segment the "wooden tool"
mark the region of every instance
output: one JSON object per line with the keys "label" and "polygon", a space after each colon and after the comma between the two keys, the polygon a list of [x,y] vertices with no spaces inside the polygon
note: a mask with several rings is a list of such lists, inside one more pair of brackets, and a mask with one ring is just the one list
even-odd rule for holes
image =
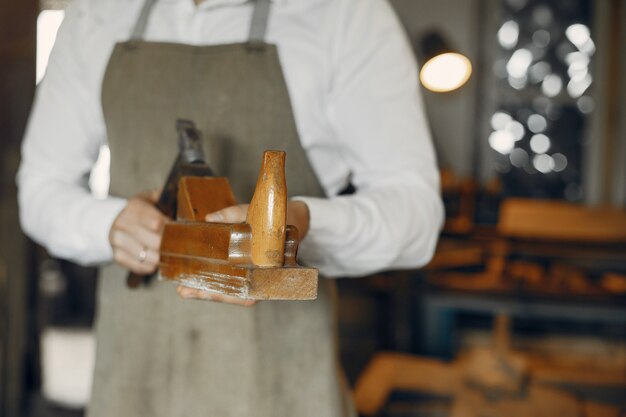
{"label": "wooden tool", "polygon": [[302,300],[315,299],[317,295],[318,270],[297,265],[296,258],[299,241],[297,228],[286,225],[287,194],[285,176],[285,153],[281,151],[265,151],[254,195],[250,203],[246,221],[238,224],[208,223],[203,221],[207,214],[236,204],[228,179],[215,177],[181,177],[178,189],[177,221],[165,225],[160,251],[160,273],[162,278],[175,281],[185,286],[247,299],[266,300]]}
{"label": "wooden tool", "polygon": [[[189,176],[212,177],[213,173],[210,167],[206,164],[204,152],[202,146],[202,134],[195,126],[193,121],[179,118],[176,122],[176,130],[178,134],[178,154],[173,164],[159,198],[155,206],[160,211],[169,218],[174,218],[177,211],[177,201],[178,185],[182,177]],[[134,289],[139,287],[142,283],[147,285],[152,279],[153,274],[146,276],[130,272],[127,277],[127,286]]]}

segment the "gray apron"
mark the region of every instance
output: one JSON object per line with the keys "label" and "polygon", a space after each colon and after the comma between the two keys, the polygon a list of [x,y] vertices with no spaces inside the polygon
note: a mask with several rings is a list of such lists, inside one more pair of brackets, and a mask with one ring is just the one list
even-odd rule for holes
{"label": "gray apron", "polygon": [[[335,315],[335,288],[331,280],[321,279],[318,300],[301,302],[267,301],[250,308],[208,302],[178,299],[173,284],[157,282],[137,290],[129,290],[125,283],[126,271],[114,264],[102,269],[99,287],[97,329],[97,355],[93,393],[88,412],[89,417],[208,417],[304,417],[345,416],[351,413],[338,364]],[[238,201],[247,203],[252,195],[263,151],[267,149],[285,150],[287,154],[286,171],[289,195],[323,196],[323,191],[300,144],[276,46],[263,42],[269,10],[269,0],[259,0],[255,3],[249,41],[229,45],[197,46],[141,40],[153,1],[147,0],[142,10],[130,41],[116,45],[110,59],[103,83],[102,102],[111,153],[111,195],[127,197],[162,185],[177,152],[175,122],[177,118],[193,119],[204,134],[204,147],[210,164],[217,174],[229,178]]]}

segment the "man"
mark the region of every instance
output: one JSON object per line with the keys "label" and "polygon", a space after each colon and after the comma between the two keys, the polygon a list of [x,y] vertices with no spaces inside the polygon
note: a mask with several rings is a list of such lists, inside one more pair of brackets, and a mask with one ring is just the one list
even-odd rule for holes
{"label": "man", "polygon": [[[321,279],[318,299],[313,302],[263,302],[247,309],[233,304],[250,303],[193,290],[179,289],[180,296],[223,302],[207,303],[175,298],[171,286],[158,283],[130,292],[123,283],[126,269],[144,273],[155,271],[164,219],[152,205],[156,195],[144,191],[159,188],[175,155],[174,122],[178,118],[193,119],[204,134],[209,163],[219,175],[229,176],[238,202],[250,201],[262,151],[269,148],[287,151],[288,216],[306,235],[300,246],[300,260],[319,268],[324,277],[356,276],[387,268],[414,267],[425,264],[432,254],[442,217],[435,160],[417,87],[415,63],[399,23],[385,0],[207,0],[111,1],[79,0],[68,9],[46,76],[39,89],[23,147],[23,163],[18,177],[23,228],[53,254],[83,263],[117,262],[104,268],[100,279],[97,332],[98,351],[90,416],[346,416],[352,412],[338,372],[333,318],[334,286],[331,279]],[[104,143],[111,148],[111,185],[109,198],[96,201],[85,188],[84,180]],[[213,214],[208,220],[241,221],[243,209],[235,207]],[[351,182],[358,192],[348,196],[338,195]]]}

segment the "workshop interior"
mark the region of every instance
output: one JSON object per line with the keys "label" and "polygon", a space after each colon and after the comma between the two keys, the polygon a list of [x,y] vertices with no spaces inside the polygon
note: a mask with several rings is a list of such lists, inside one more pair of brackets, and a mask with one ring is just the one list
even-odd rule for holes
{"label": "workshop interior", "polygon": [[[421,269],[384,271],[364,277],[337,279],[339,355],[358,415],[386,417],[475,416],[512,417],[617,417],[626,415],[626,1],[617,0],[390,0],[413,48],[423,101],[438,162],[445,219],[433,259]],[[93,326],[97,308],[98,270],[53,257],[23,234],[19,225],[16,180],[21,144],[37,84],[42,79],[65,10],[74,0],[24,0],[3,3],[0,15],[0,417],[82,417],[91,395],[96,345]],[[88,180],[93,195],[108,195],[110,152],[104,145]],[[259,291],[259,300],[284,293],[284,284]],[[298,286],[310,284],[312,270],[300,267]],[[316,297],[312,287],[292,298]],[[219,229],[232,237],[245,232]],[[259,271],[244,268],[242,274],[253,275]]]}

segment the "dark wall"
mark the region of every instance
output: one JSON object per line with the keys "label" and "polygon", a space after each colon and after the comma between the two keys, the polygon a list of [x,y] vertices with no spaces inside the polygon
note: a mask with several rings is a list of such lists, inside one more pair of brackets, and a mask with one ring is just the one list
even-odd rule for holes
{"label": "dark wall", "polygon": [[[448,93],[435,93],[422,89],[425,104],[435,145],[437,149],[441,167],[453,169],[458,175],[467,176],[472,174],[472,160],[467,156],[472,154],[472,150],[476,125],[476,74],[473,74],[468,84],[458,90]],[[407,31],[410,38],[413,43],[425,32],[434,29],[444,35],[450,46],[468,57],[476,69],[479,58],[479,24],[480,0],[440,0],[436,1],[426,0],[390,0]]]}
{"label": "dark wall", "polygon": [[17,207],[16,190],[14,178],[19,162],[19,146],[30,108],[35,86],[35,29],[37,6],[36,0],[22,0],[18,1],[2,0],[0,11],[0,415],[11,417],[20,415],[23,403],[24,371],[26,360],[27,276],[26,254],[28,245],[19,228]]}

